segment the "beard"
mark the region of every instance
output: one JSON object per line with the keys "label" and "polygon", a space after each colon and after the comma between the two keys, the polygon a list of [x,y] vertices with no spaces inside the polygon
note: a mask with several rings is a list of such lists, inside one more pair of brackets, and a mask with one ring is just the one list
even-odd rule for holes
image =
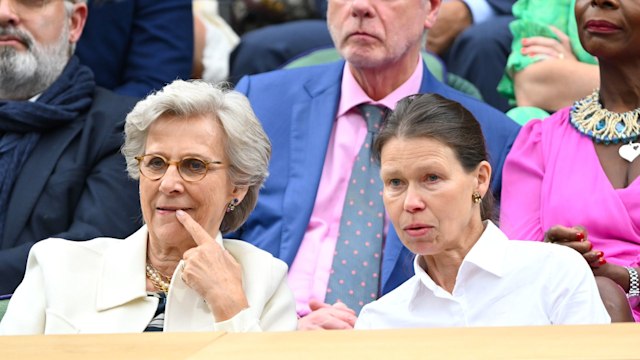
{"label": "beard", "polygon": [[9,46],[0,47],[0,100],[26,100],[42,92],[50,86],[59,76],[68,62],[71,54],[71,46],[69,42],[69,24],[65,24],[62,32],[57,42],[49,45],[42,45],[36,42],[32,35],[27,31],[13,27],[0,27],[0,35],[10,35],[18,37],[25,46],[27,51],[19,51]]}

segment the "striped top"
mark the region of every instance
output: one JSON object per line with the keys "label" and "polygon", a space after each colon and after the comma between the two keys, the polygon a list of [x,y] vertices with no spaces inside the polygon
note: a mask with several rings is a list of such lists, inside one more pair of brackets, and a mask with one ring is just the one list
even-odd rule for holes
{"label": "striped top", "polygon": [[165,310],[166,302],[166,294],[163,292],[147,292],[148,297],[155,297],[159,299],[158,303],[158,307],[152,319],[144,331],[145,332],[163,332]]}

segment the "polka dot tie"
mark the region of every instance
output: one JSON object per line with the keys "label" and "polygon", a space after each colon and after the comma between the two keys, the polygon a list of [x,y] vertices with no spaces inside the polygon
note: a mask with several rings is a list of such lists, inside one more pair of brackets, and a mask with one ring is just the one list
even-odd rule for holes
{"label": "polka dot tie", "polygon": [[374,135],[379,129],[384,110],[378,106],[367,104],[363,104],[358,107],[367,123],[368,131],[364,142],[359,152],[353,167],[343,208],[340,226],[325,302],[332,304],[338,300],[344,303],[358,313],[363,306],[378,297],[382,243],[383,239],[384,213],[382,198],[382,185],[379,175],[379,167],[371,157],[371,148],[373,144]]}

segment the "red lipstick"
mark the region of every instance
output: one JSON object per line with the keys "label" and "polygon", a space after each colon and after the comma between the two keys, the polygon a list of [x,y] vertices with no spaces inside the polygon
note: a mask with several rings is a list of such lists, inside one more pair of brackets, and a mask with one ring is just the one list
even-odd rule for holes
{"label": "red lipstick", "polygon": [[592,33],[608,34],[616,32],[622,28],[614,24],[607,21],[601,20],[591,20],[586,23],[586,30]]}

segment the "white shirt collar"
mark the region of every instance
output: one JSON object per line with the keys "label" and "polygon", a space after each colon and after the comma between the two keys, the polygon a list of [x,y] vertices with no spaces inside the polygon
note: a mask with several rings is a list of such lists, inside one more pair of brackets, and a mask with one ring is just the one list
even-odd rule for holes
{"label": "white shirt collar", "polygon": [[[479,239],[464,258],[459,270],[458,275],[459,277],[462,270],[469,266],[474,266],[486,272],[493,274],[498,277],[502,277],[504,269],[508,238],[490,220],[484,221],[485,229]],[[416,287],[411,298],[414,299],[418,295],[421,288],[425,287],[439,297],[452,297],[449,293],[436,284],[430,277],[420,264],[420,257],[416,256],[414,260],[414,271],[420,281],[416,283]]]}

